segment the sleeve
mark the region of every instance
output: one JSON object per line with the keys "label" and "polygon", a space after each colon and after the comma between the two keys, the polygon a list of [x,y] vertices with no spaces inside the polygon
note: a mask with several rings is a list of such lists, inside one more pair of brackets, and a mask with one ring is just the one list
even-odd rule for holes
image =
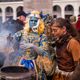
{"label": "sleeve", "polygon": [[78,80],[79,79],[80,71],[80,61],[79,63],[80,59],[80,43],[79,42],[75,40],[71,40],[69,44],[70,45],[70,49],[72,53],[74,61],[75,61],[75,65],[76,67],[72,74],[71,73],[70,80]]}
{"label": "sleeve", "polygon": [[19,31],[20,32],[15,33],[13,37],[13,41],[14,45],[13,43],[13,48],[14,50],[18,50],[19,49],[19,45],[22,35],[23,34]]}
{"label": "sleeve", "polygon": [[41,53],[42,53],[43,57],[45,55],[49,55],[48,42],[47,37],[44,33],[42,36],[40,36],[39,48]]}
{"label": "sleeve", "polygon": [[75,61],[79,61],[80,57],[80,45],[79,41],[75,40],[76,39],[71,39],[68,44],[68,49],[70,52],[71,54],[72,52],[73,60]]}
{"label": "sleeve", "polygon": [[22,32],[21,31],[17,31],[19,32],[15,33],[14,37],[16,41],[20,41],[22,36]]}

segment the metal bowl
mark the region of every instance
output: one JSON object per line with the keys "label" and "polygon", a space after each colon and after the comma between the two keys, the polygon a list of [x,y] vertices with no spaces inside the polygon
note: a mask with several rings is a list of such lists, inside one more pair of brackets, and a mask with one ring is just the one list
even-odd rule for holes
{"label": "metal bowl", "polygon": [[35,71],[31,70],[28,70],[27,68],[19,66],[9,66],[1,68],[1,74],[0,72],[1,78],[0,80],[36,80],[36,78]]}

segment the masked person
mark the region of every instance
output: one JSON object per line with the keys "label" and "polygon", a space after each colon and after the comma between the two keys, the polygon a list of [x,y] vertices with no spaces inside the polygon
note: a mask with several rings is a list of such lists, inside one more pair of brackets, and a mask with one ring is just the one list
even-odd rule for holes
{"label": "masked person", "polygon": [[55,43],[56,49],[56,64],[57,64],[54,76],[53,75],[53,80],[69,80],[69,78],[73,73],[73,71],[74,73],[79,62],[80,58],[80,46],[79,39],[74,35],[76,35],[74,30],[73,27],[68,20],[61,18],[56,19],[54,22],[53,20],[51,26],[52,34],[56,39]]}
{"label": "masked person", "polygon": [[[9,60],[13,62],[11,63],[16,65],[17,63],[17,61],[20,65],[24,65],[23,66],[28,68],[29,69],[33,69],[37,72],[35,73],[39,76],[38,77],[37,76],[38,80],[45,80],[47,79],[46,76],[47,75],[52,72],[52,71],[54,64],[51,59],[51,58],[48,48],[48,44],[47,37],[44,33],[44,29],[45,29],[44,23],[40,15],[40,12],[38,11],[32,11],[28,17],[26,21],[26,23],[24,29],[20,31],[15,34],[15,43],[18,42],[19,42],[19,46],[15,53],[16,54],[11,54],[10,56],[11,60]],[[12,60],[11,56],[15,58]],[[17,57],[14,57],[15,56]],[[20,58],[21,57],[23,58]]]}

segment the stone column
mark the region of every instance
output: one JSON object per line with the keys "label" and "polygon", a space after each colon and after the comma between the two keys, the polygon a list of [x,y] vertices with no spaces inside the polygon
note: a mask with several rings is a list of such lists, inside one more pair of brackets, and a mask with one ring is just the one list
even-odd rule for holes
{"label": "stone column", "polygon": [[16,20],[16,8],[14,6],[13,11],[13,19]]}
{"label": "stone column", "polygon": [[65,18],[65,12],[64,7],[60,7],[62,8],[61,13],[62,18]]}
{"label": "stone column", "polygon": [[5,22],[6,20],[5,8],[2,8],[2,22]]}
{"label": "stone column", "polygon": [[76,4],[74,7],[74,17],[75,15],[77,20],[79,13],[79,6]]}

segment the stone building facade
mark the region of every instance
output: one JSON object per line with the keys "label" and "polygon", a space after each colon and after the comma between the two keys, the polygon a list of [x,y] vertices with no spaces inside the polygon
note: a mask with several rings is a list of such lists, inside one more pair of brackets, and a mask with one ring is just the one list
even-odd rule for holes
{"label": "stone building facade", "polygon": [[53,7],[52,5],[53,13],[53,17],[59,17],[68,18],[73,15],[76,16],[77,19],[77,17],[80,13],[80,0],[53,0]]}
{"label": "stone building facade", "polygon": [[11,18],[16,19],[16,15],[17,11],[23,8],[25,12],[29,12],[33,10],[37,10],[42,11],[45,13],[47,13],[52,14],[54,18],[60,17],[67,18],[68,18],[73,15],[77,17],[80,13],[80,0],[0,0],[0,19],[3,23],[4,22],[10,17],[13,17]]}
{"label": "stone building facade", "polygon": [[46,13],[52,14],[52,1],[54,0],[24,0],[24,10],[28,12],[32,11],[33,10],[44,11],[42,12]]}
{"label": "stone building facade", "polygon": [[4,22],[9,18],[10,18],[16,19],[17,16],[16,15],[17,11],[23,8],[23,1],[21,0],[0,0],[0,21]]}

